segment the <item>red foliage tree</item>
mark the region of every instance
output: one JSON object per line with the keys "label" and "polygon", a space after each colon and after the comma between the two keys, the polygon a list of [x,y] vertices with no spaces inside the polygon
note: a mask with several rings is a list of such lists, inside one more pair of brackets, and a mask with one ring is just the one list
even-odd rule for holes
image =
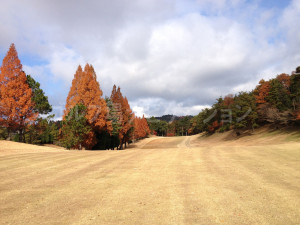
{"label": "red foliage tree", "polygon": [[224,99],[224,105],[228,107],[229,107],[234,104],[234,96],[231,94],[229,94],[225,96]]}
{"label": "red foliage tree", "polygon": [[1,71],[0,76],[0,125],[6,127],[9,132],[18,130],[20,137],[20,141],[23,141],[23,135],[26,125],[34,121],[39,114],[34,112],[34,104],[32,100],[32,91],[27,83],[27,79],[25,74],[22,70],[22,65],[20,61],[16,50],[14,44],[11,44],[9,50],[4,58],[0,71]]}
{"label": "red foliage tree", "polygon": [[151,134],[157,136],[157,133],[154,129],[153,131],[152,129]]}
{"label": "red foliage tree", "polygon": [[220,124],[217,120],[213,122],[211,126],[210,124],[208,127],[208,131],[212,133],[216,131],[222,124]]}

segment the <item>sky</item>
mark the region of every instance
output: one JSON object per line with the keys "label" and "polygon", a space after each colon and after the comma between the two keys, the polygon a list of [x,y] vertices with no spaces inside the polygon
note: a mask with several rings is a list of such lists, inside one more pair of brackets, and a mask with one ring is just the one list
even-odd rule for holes
{"label": "sky", "polygon": [[281,73],[291,73],[300,63],[300,0],[125,0],[89,0],[85,1],[81,0],[12,0],[1,1],[0,14],[0,64],[11,43],[15,43],[24,71],[33,76],[35,80],[41,83],[41,87],[49,98],[57,118],[61,118],[74,74],[79,64],[83,66],[88,62],[94,66],[104,96],[110,96],[113,85],[120,86],[123,94],[127,97],[134,112],[139,116],[157,116],[166,114],[185,115],[196,115],[204,108],[213,104],[218,97],[254,89],[259,80],[272,78]]}

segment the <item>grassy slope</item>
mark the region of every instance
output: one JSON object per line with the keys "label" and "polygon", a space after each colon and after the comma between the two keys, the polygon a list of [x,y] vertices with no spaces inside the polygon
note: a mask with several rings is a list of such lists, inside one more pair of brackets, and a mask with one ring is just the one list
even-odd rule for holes
{"label": "grassy slope", "polygon": [[66,151],[58,149],[0,141],[0,224],[169,224],[300,224],[300,142],[287,140],[288,135],[283,133],[275,134],[267,134],[259,131],[254,135],[237,139],[228,137],[231,133],[219,134],[204,138],[199,136],[168,138],[150,138],[135,144],[133,148],[123,151]]}

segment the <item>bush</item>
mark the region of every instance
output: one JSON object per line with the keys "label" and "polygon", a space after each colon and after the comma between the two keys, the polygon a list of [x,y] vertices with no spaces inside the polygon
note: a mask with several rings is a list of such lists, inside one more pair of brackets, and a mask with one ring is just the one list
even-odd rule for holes
{"label": "bush", "polygon": [[0,140],[4,140],[7,139],[8,135],[7,129],[3,127],[0,127]]}

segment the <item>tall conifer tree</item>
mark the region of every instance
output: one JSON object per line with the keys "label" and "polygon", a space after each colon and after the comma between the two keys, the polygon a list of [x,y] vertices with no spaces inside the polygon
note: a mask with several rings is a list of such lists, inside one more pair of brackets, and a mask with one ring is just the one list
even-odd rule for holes
{"label": "tall conifer tree", "polygon": [[25,126],[35,120],[38,114],[34,112],[34,104],[32,100],[32,91],[27,82],[26,75],[22,69],[22,65],[17,53],[16,49],[14,44],[11,44],[9,50],[4,58],[0,71],[0,125],[6,127],[9,132],[18,130],[20,137],[20,141],[23,141],[23,135]]}

